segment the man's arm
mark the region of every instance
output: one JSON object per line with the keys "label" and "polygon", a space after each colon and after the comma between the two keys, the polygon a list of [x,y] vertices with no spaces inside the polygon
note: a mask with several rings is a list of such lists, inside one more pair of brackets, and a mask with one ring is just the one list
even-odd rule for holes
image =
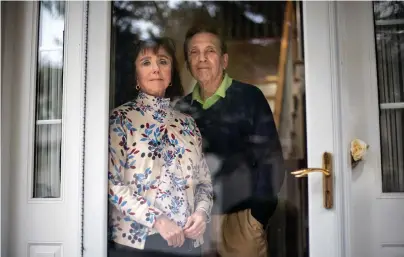
{"label": "man's arm", "polygon": [[254,182],[252,215],[257,219],[266,223],[275,210],[277,203],[277,196],[282,186],[286,170],[285,169],[282,149],[273,115],[267,100],[260,90],[257,89],[258,92],[255,97],[256,107],[253,115],[254,119],[253,124],[253,132],[249,138],[254,161],[252,165],[252,170],[256,177]]}
{"label": "man's arm", "polygon": [[233,203],[229,203],[230,197],[226,197],[223,206],[225,213],[230,213],[249,208],[252,208],[252,214],[261,224],[265,225],[277,206],[277,195],[282,185],[285,173],[284,163],[281,145],[272,113],[268,103],[262,92],[256,89],[251,98],[245,100],[250,102],[246,105],[251,107],[252,124],[251,131],[246,139],[246,149],[239,153],[234,153],[226,162],[224,166],[229,176],[225,176],[224,180],[232,180],[231,183],[224,183],[223,193],[237,192],[238,196],[233,198]]}

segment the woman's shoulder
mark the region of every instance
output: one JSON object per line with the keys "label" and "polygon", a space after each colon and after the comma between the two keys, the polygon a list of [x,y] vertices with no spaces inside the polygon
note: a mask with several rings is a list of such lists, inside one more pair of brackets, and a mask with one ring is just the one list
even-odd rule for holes
{"label": "woman's shoulder", "polygon": [[135,101],[129,101],[125,103],[112,109],[110,112],[110,117],[116,117],[118,116],[124,118],[129,114],[135,113],[137,108],[137,105]]}
{"label": "woman's shoulder", "polygon": [[182,127],[183,131],[184,129],[191,133],[187,133],[196,138],[199,140],[199,139],[201,136],[199,129],[195,120],[192,116],[186,113],[178,111],[179,110],[175,110],[173,111],[174,113],[175,119],[177,119]]}
{"label": "woman's shoulder", "polygon": [[173,109],[173,114],[176,119],[186,120],[190,122],[195,123],[195,122],[194,118],[190,115],[181,111],[180,111],[177,109]]}

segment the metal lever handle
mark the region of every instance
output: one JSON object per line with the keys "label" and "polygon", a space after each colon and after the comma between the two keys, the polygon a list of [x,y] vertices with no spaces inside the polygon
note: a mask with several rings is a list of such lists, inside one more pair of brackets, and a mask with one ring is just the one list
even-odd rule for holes
{"label": "metal lever handle", "polygon": [[291,174],[298,178],[308,176],[309,173],[316,172],[322,172],[323,174],[323,197],[324,201],[323,203],[325,208],[330,210],[333,206],[333,187],[332,164],[332,158],[331,153],[325,152],[323,155],[323,167],[321,168],[310,168],[302,169],[291,172]]}
{"label": "metal lever handle", "polygon": [[325,176],[329,176],[330,174],[330,173],[327,169],[317,168],[305,168],[307,169],[302,169],[291,172],[292,175],[295,175],[295,177],[306,177],[309,173],[316,172],[322,172]]}

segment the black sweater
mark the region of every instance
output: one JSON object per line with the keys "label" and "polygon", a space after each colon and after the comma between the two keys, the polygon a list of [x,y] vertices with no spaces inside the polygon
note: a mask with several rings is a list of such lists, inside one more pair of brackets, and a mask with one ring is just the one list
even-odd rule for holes
{"label": "black sweater", "polygon": [[211,161],[207,161],[211,167],[212,177],[215,190],[215,203],[212,214],[231,213],[246,209],[251,209],[252,214],[264,227],[277,206],[277,195],[282,184],[285,172],[281,146],[271,110],[267,101],[262,93],[257,87],[233,80],[232,85],[227,89],[225,98],[219,100],[207,110],[203,110],[201,104],[192,98],[191,93],[178,102],[176,106],[181,111],[191,115],[195,120],[202,134],[205,157],[210,160],[212,156],[220,163],[214,168]]}

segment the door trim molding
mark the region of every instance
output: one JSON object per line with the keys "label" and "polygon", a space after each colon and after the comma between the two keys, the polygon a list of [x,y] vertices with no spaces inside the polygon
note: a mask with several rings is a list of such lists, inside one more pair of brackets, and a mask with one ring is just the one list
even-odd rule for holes
{"label": "door trim molding", "polygon": [[337,248],[339,257],[351,257],[351,235],[350,231],[351,213],[351,173],[343,171],[350,171],[350,155],[346,155],[349,146],[344,145],[343,126],[343,121],[342,92],[343,78],[341,69],[342,61],[341,54],[343,51],[340,41],[342,40],[341,36],[341,11],[338,2],[330,2],[330,8],[329,8],[331,24],[330,30],[331,42],[330,47],[332,55],[332,59],[334,59],[332,67],[333,81],[332,85],[333,107],[334,133],[334,148],[336,153],[334,161],[335,168],[339,172],[337,176],[341,179],[335,181],[336,198],[336,204],[341,207],[337,208],[336,222],[338,234],[338,246]]}
{"label": "door trim molding", "polygon": [[83,254],[84,257],[107,257],[107,220],[108,213],[107,206],[108,178],[107,174],[108,166],[108,139],[109,97],[110,75],[110,52],[111,30],[111,2],[107,1],[89,1],[88,20],[88,40],[87,63],[87,78],[85,128],[85,159],[84,163],[85,167],[84,178],[84,226],[83,245],[84,249]]}
{"label": "door trim molding", "polygon": [[[7,66],[1,65],[1,89],[0,94],[1,114],[1,121],[6,120],[10,121],[14,119],[11,113],[11,105],[13,94],[12,80],[15,76],[14,72],[16,63],[15,58],[15,52],[14,47],[17,30],[15,29],[20,23],[17,16],[18,4],[17,2],[1,2],[2,16],[1,32],[2,36],[1,41],[1,63],[6,60],[8,64]],[[10,237],[6,237],[2,231],[9,231],[10,227],[9,221],[11,201],[9,201],[10,183],[11,153],[10,154],[11,136],[11,122],[0,122],[1,130],[1,160],[0,173],[1,177],[0,182],[1,197],[0,201],[1,215],[1,231],[0,229],[1,239],[0,243],[1,247],[0,256],[9,256]],[[13,27],[9,25],[13,23]]]}

